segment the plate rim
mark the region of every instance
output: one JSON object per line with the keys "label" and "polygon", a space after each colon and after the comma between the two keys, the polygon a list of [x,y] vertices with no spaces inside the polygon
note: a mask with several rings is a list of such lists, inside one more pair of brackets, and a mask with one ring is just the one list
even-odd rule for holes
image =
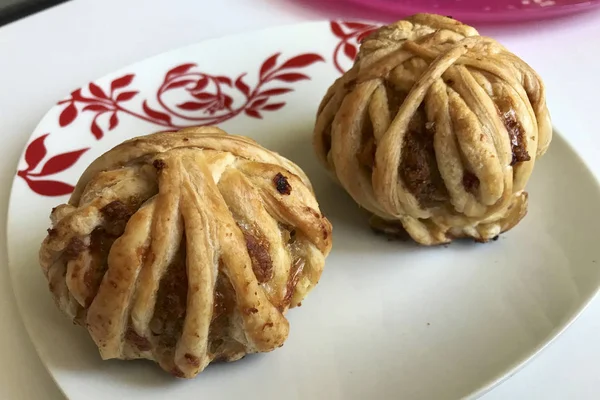
{"label": "plate rim", "polygon": [[[503,23],[514,23],[530,21],[540,21],[565,16],[573,15],[590,11],[600,7],[600,0],[583,0],[579,3],[575,4],[568,4],[536,9],[531,8],[496,11],[490,13],[473,11],[452,11],[450,7],[442,7],[435,9],[440,14],[444,14],[451,13],[464,22]],[[400,13],[408,15],[423,12],[422,7],[409,5],[396,6],[389,4],[388,0],[371,0],[368,6],[365,1],[358,0],[347,0],[354,5],[377,12],[390,13]],[[380,4],[381,8],[377,8]]]}

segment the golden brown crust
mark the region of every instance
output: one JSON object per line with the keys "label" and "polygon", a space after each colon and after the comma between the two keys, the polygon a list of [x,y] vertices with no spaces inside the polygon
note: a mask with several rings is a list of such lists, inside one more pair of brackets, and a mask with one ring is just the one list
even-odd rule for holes
{"label": "golden brown crust", "polygon": [[382,220],[400,222],[413,239],[424,245],[446,243],[457,237],[471,237],[480,241],[487,241],[517,223],[524,214],[512,212],[524,206],[524,190],[537,157],[543,155],[551,140],[552,132],[542,81],[529,66],[494,40],[480,36],[475,29],[450,18],[427,14],[419,14],[377,30],[364,40],[353,67],[330,87],[320,105],[314,131],[314,148],[319,159],[357,202]]}
{"label": "golden brown crust", "polygon": [[[164,369],[180,377],[193,377],[215,359],[234,361],[248,353],[270,351],[282,345],[287,337],[289,326],[284,314],[288,308],[297,306],[319,280],[325,259],[331,248],[331,225],[321,214],[307,177],[296,165],[247,138],[228,135],[213,126],[150,135],[128,140],[95,160],[82,175],[68,203],[54,209],[51,215],[52,226],[40,250],[40,262],[57,304],[71,318],[86,327],[99,348],[102,358],[144,358],[156,361]],[[295,233],[293,242],[288,237],[292,229]]]}

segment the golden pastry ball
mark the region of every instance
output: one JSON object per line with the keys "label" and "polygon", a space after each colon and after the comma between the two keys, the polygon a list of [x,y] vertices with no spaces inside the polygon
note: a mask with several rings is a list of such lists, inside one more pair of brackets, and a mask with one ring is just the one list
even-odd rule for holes
{"label": "golden pastry ball", "polygon": [[331,225],[321,213],[308,179],[298,166],[247,138],[229,135],[213,126],[149,135],[128,140],[96,159],[82,175],[68,203],[59,206],[51,212],[52,226],[40,249],[40,262],[55,300],[61,310],[75,322],[87,328],[103,359],[147,359],[156,361],[163,369],[179,377],[192,378],[214,360],[234,361],[249,353],[270,351],[282,346],[288,335],[289,325],[284,315],[289,308],[297,306],[320,279],[325,259],[331,248]]}
{"label": "golden pastry ball", "polygon": [[485,242],[514,227],[526,215],[527,204],[526,186],[537,158],[546,152],[552,137],[551,123],[546,105],[544,84],[532,68],[493,39],[480,36],[475,29],[448,17],[426,14],[419,14],[379,29],[364,39],[353,67],[332,84],[319,106],[314,133],[314,148],[320,160],[358,204],[373,214],[372,223],[375,228],[389,232],[404,230],[418,243],[428,245],[447,243],[456,238],[469,237]]}

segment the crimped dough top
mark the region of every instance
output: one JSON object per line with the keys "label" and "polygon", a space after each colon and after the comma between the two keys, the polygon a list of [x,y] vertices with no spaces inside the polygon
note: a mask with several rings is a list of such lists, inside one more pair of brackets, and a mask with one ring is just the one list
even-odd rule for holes
{"label": "crimped dough top", "polygon": [[[427,14],[419,14],[379,29],[364,39],[353,67],[330,87],[319,108],[314,134],[314,146],[320,160],[358,203],[382,219],[401,222],[415,240],[427,244],[446,242],[457,236],[471,236],[485,241],[518,221],[525,213],[514,213],[511,223],[506,219],[516,204],[522,209],[525,200],[523,192],[537,157],[545,152],[551,140],[552,132],[543,83],[532,68],[493,39],[480,36],[475,29],[450,18]],[[496,223],[496,227],[479,231],[481,224]]]}
{"label": "crimped dough top", "polygon": [[247,138],[229,135],[213,126],[148,135],[129,140],[107,152],[92,163],[82,175],[69,202],[54,209],[51,215],[52,226],[40,250],[40,262],[56,301],[65,313],[88,329],[103,358],[145,358],[157,361],[162,368],[180,377],[194,377],[214,359],[235,360],[248,353],[269,351],[281,346],[287,337],[289,328],[284,312],[298,304],[319,280],[326,256],[331,248],[331,225],[321,213],[307,177],[295,164]]}

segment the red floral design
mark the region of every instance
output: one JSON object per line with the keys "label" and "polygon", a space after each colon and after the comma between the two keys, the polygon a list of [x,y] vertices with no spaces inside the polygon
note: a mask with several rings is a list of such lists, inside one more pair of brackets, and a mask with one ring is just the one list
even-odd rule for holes
{"label": "red floral design", "polygon": [[356,22],[343,22],[331,21],[330,26],[332,33],[341,40],[335,48],[333,55],[333,62],[335,67],[340,73],[344,73],[347,70],[342,65],[344,57],[345,58],[353,62],[358,52],[358,48],[363,39],[374,31],[379,26]]}
{"label": "red floral design", "polygon": [[[141,112],[126,104],[140,93],[127,87],[134,81],[134,74],[125,75],[112,81],[109,90],[105,90],[93,83],[89,84],[85,96],[80,88],[71,93],[71,97],[58,103],[66,105],[59,117],[59,124],[62,128],[72,123],[82,111],[94,113],[90,128],[91,133],[98,139],[102,138],[105,131],[114,129],[119,124],[119,112],[171,129],[177,129],[192,125],[214,125],[230,119],[243,112],[248,116],[255,118],[262,118],[262,113],[277,110],[284,106],[285,102],[272,101],[273,97],[293,91],[292,88],[273,85],[277,83],[290,83],[311,78],[296,70],[324,60],[320,55],[310,53],[298,55],[278,65],[280,53],[276,53],[264,61],[260,67],[258,83],[252,88],[244,82],[245,72],[234,79],[226,76],[209,74],[196,70],[197,64],[187,63],[176,66],[168,71],[156,93],[156,104],[152,105],[146,98],[141,103]],[[170,93],[182,90],[187,92],[188,100],[174,104]],[[245,99],[242,104],[234,104],[234,91],[241,92]],[[99,120],[108,116],[103,125]]]}
{"label": "red floral design", "polygon": [[[49,134],[47,133],[33,140],[27,147],[25,154],[25,160],[28,168],[17,171],[17,175],[25,180],[28,185],[35,193],[46,196],[59,196],[68,194],[72,192],[74,188],[72,185],[59,181],[54,180],[40,179],[41,178],[61,172],[69,168],[76,163],[82,154],[86,152],[88,148],[68,152],[56,155],[50,158],[46,161],[38,172],[33,172],[43,159],[46,157],[47,151],[45,144],[45,139]],[[71,116],[67,115],[61,118],[67,118]]]}

